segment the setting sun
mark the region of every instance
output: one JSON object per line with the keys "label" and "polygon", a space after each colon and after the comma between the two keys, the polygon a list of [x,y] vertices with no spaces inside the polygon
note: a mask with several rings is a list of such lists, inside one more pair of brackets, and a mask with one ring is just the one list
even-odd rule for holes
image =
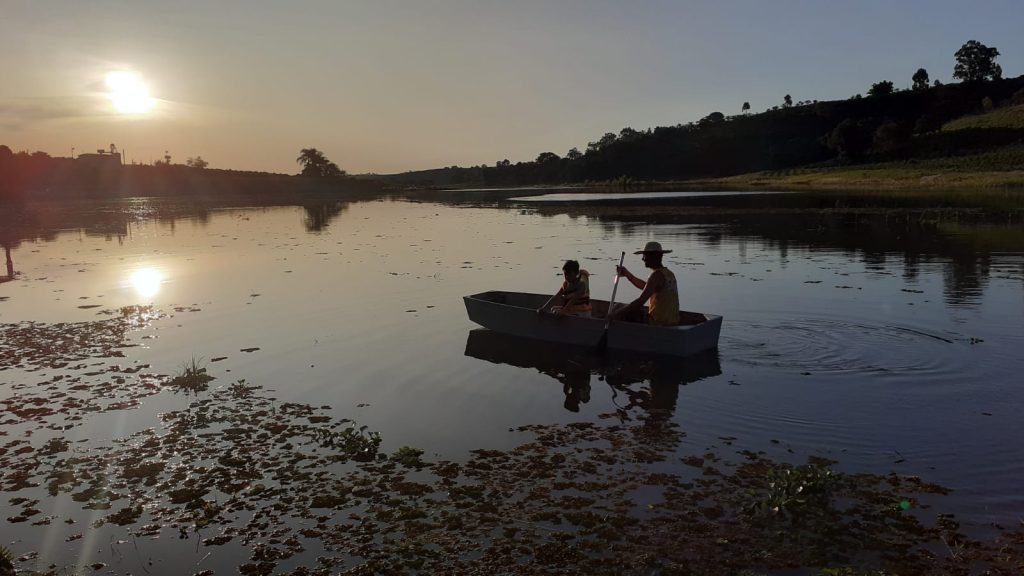
{"label": "setting sun", "polygon": [[149,95],[149,91],[139,75],[131,72],[121,71],[107,73],[105,83],[108,90],[107,94],[116,111],[123,114],[138,114],[148,112],[155,105],[155,100]]}

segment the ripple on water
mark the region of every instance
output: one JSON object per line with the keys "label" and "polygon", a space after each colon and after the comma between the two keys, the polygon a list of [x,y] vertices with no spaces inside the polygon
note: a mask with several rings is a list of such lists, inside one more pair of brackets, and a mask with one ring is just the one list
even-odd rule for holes
{"label": "ripple on water", "polygon": [[916,378],[961,373],[961,366],[957,365],[957,355],[950,353],[951,349],[967,338],[956,334],[930,332],[916,327],[887,324],[873,324],[833,318],[785,319],[775,324],[739,321],[723,334],[723,348],[727,348],[732,360],[755,367],[774,367],[816,374],[869,374],[877,376],[913,374]]}

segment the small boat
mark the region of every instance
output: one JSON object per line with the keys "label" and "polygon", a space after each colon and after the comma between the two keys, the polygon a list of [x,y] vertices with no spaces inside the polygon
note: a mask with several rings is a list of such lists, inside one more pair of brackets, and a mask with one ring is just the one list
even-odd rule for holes
{"label": "small boat", "polygon": [[[517,292],[489,291],[463,297],[470,320],[493,331],[536,339],[585,346],[596,346],[603,335],[608,302],[591,299],[593,317],[563,316],[535,313],[549,300],[550,295]],[[612,322],[608,331],[607,348],[677,356],[689,356],[703,351],[717,348],[723,316],[690,312],[680,312],[680,325],[667,327],[628,322]]]}

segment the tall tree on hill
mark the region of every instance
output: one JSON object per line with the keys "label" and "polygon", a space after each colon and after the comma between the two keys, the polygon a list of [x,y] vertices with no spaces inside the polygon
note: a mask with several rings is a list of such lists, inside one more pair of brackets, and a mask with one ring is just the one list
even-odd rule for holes
{"label": "tall tree on hill", "polygon": [[745,114],[749,113],[749,111],[751,108],[749,102],[744,102],[742,106],[741,111]]}
{"label": "tall tree on hill", "polygon": [[954,68],[953,78],[967,82],[979,81],[988,79],[997,80],[1002,78],[1002,71],[1000,66],[995,62],[1000,52],[994,47],[988,47],[975,40],[968,40],[955,54],[956,64]]}
{"label": "tall tree on hill", "polygon": [[328,160],[324,154],[315,148],[307,148],[301,150],[299,155],[296,160],[302,167],[301,175],[305,176],[324,177],[328,177],[341,176],[345,175],[345,171],[341,170],[335,163]]}
{"label": "tall tree on hill", "polygon": [[929,75],[925,68],[919,68],[912,77],[912,90],[926,90],[929,86]]}
{"label": "tall tree on hill", "polygon": [[793,101],[791,95],[787,94],[784,97],[784,101],[783,105],[786,109],[793,106]]}
{"label": "tall tree on hill", "polygon": [[890,81],[884,80],[872,85],[868,92],[868,96],[884,96],[892,94],[894,90],[894,84]]}

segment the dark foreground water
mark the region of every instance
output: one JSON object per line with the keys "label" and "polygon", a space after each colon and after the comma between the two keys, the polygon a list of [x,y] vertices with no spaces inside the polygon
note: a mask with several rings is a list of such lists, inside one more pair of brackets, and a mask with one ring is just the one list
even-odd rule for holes
{"label": "dark foreground water", "polygon": [[[274,487],[251,470],[202,495],[165,493],[222,465],[243,467],[246,460],[282,469],[303,443],[273,439],[279,423],[356,423],[352,451],[421,449],[424,460],[466,462],[476,449],[507,450],[524,443],[522,426],[579,423],[628,428],[655,420],[673,425],[675,442],[649,472],[676,473],[683,455],[749,451],[778,462],[804,463],[810,455],[829,459],[835,472],[914,476],[951,490],[935,508],[955,515],[963,533],[987,534],[995,525],[1013,527],[1024,517],[1024,452],[1020,414],[1024,405],[1024,232],[1019,225],[950,215],[888,215],[882,212],[753,214],[692,213],[676,207],[537,207],[523,201],[490,205],[382,200],[351,203],[311,201],[295,206],[202,208],[137,200],[66,207],[38,206],[3,226],[14,275],[0,277],[0,455],[5,473],[0,504],[0,540],[27,569],[127,573],[233,573],[243,562],[278,562],[278,570],[315,565],[323,538],[309,534],[274,534],[273,519],[259,532],[206,527],[234,489],[259,492]],[[543,345],[476,329],[466,318],[461,296],[490,289],[554,292],[563,259],[574,258],[592,273],[592,292],[605,300],[611,294],[614,262],[652,239],[673,250],[666,263],[677,274],[683,308],[725,316],[719,351],[683,362],[630,356],[595,357],[590,350]],[[212,429],[249,439],[226,464],[220,437],[174,435],[181,418],[207,417],[206,408],[222,415]],[[217,379],[192,391],[166,383],[193,361]],[[284,545],[294,536],[287,559],[253,553],[254,545]],[[294,437],[321,440],[326,432],[303,428]],[[623,282],[618,300],[632,299],[639,291]],[[641,275],[639,256],[627,256],[627,267]],[[120,474],[121,484],[100,481]],[[308,527],[323,526],[311,513]]]}

